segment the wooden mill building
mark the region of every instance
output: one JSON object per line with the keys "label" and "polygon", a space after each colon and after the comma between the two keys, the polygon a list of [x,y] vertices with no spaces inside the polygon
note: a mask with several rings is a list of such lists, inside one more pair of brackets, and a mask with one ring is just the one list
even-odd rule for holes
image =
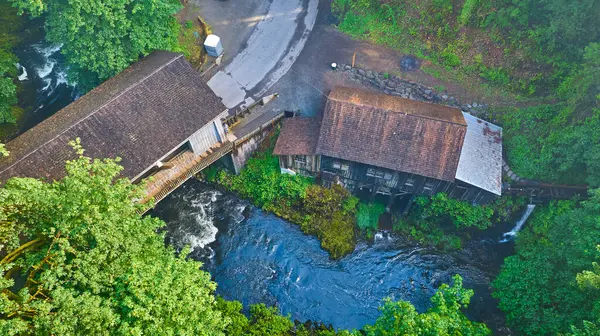
{"label": "wooden mill building", "polygon": [[318,177],[325,186],[338,182],[354,193],[367,191],[373,195],[379,194],[389,196],[392,203],[397,196],[408,195],[432,195],[439,192],[444,192],[457,199],[470,201],[477,204],[485,204],[501,194],[502,180],[502,129],[454,108],[355,89],[337,87],[329,93],[323,114],[317,118],[289,118],[284,121],[274,152],[279,158],[282,172],[295,173]]}
{"label": "wooden mill building", "polygon": [[162,197],[199,170],[218,159],[232,148],[230,138],[225,132],[221,120],[227,116],[228,110],[181,54],[157,51],[126,69],[28,131],[6,144],[11,156],[0,159],[0,184],[4,183],[12,177],[33,177],[51,181],[62,178],[65,174],[65,161],[76,158],[76,154],[68,143],[80,137],[86,156],[94,158],[121,158],[122,175],[135,183],[153,174],[156,180],[149,185],[149,197]]}

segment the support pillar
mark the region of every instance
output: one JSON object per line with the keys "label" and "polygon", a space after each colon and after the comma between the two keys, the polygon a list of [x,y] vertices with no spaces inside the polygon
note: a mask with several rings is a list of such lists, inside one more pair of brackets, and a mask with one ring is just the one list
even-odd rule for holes
{"label": "support pillar", "polygon": [[412,194],[402,214],[403,216],[407,215],[414,202],[415,198],[415,196],[416,195]]}

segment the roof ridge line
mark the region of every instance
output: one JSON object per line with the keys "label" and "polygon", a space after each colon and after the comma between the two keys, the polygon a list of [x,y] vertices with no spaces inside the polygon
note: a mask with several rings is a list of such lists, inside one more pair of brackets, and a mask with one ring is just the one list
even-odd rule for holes
{"label": "roof ridge line", "polygon": [[[0,171],[0,175],[6,171],[38,151],[38,150],[62,135],[77,125],[86,120],[97,113],[100,109],[109,104],[143,82],[147,79],[152,76],[183,56],[183,54],[179,54],[179,55],[168,62],[162,65],[140,80],[134,83],[128,87],[116,96],[111,99],[98,107],[86,116],[70,126],[61,132],[39,146],[35,149],[14,162],[10,165],[4,169]],[[109,80],[115,77],[113,76]],[[49,119],[43,120],[45,121]]]}
{"label": "roof ridge line", "polygon": [[[376,106],[359,103],[351,102],[345,99],[331,98],[328,97],[328,100],[333,100],[341,103],[345,103],[358,106],[365,107],[369,107],[393,113],[402,114],[406,116],[410,116],[422,118],[441,122],[463,126],[467,126],[465,120],[465,123],[459,123],[447,120],[440,119],[422,115],[412,113],[402,112],[386,109]],[[452,108],[462,112],[459,108],[443,105],[437,104],[448,108]],[[429,103],[415,100],[413,101],[424,104],[433,104]],[[404,99],[408,100],[410,99],[403,98],[393,97],[399,99]],[[464,120],[464,115],[463,118]]]}

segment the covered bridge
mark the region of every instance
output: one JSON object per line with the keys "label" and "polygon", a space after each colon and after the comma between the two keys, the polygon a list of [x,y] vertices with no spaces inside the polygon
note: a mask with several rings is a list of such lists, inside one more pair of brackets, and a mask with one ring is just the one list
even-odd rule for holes
{"label": "covered bridge", "polygon": [[321,118],[292,118],[285,120],[274,153],[280,157],[280,165],[284,171],[291,171],[306,175],[319,176],[324,184],[339,183],[354,192],[367,190],[373,194],[391,195],[391,202],[396,196],[421,194],[430,195],[439,192],[446,192],[452,197],[484,204],[501,194],[502,156],[501,128],[451,107],[415,101],[368,91],[339,87],[330,92]]}
{"label": "covered bridge", "polygon": [[156,51],[126,69],[28,131],[6,144],[11,156],[0,159],[0,184],[12,177],[31,177],[52,180],[59,179],[65,175],[65,161],[77,157],[68,142],[80,137],[86,156],[94,158],[109,158],[120,157],[124,168],[122,175],[135,182],[168,166],[168,161],[178,159],[186,164],[197,164],[228,144],[228,138],[223,129],[221,121],[227,114],[227,109],[181,54],[162,51]]}

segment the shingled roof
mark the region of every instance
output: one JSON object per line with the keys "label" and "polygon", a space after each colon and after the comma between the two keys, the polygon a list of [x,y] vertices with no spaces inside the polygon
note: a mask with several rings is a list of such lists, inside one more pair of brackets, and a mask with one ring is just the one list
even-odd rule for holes
{"label": "shingled roof", "polygon": [[122,175],[132,179],[149,167],[226,109],[219,99],[206,84],[198,72],[194,70],[181,54],[159,51],[151,54],[107,81],[44,121],[7,144],[10,156],[0,160],[0,183],[14,176],[58,179],[64,176],[65,161],[76,157],[68,142],[79,137],[88,157],[107,158],[121,157],[124,168]]}
{"label": "shingled roof", "polygon": [[317,118],[305,118],[293,117],[284,120],[274,151],[274,155],[314,155],[316,150],[317,143],[319,136],[319,123]]}
{"label": "shingled roof", "polygon": [[454,181],[467,126],[460,109],[420,102],[351,88],[338,87],[330,92],[325,108],[316,153],[328,156],[448,181]]}

